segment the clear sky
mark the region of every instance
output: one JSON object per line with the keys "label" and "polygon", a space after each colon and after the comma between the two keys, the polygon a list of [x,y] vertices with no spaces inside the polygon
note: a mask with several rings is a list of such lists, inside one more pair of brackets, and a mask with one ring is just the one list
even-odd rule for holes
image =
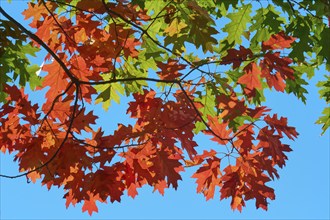
{"label": "clear sky", "polygon": [[[324,80],[323,75],[330,74],[324,68],[316,71],[316,76],[309,82],[306,106],[292,95],[283,94],[272,92],[267,93],[267,105],[273,110],[272,112],[289,118],[289,124],[296,127],[300,135],[295,142],[288,142],[294,151],[288,154],[289,158],[287,165],[280,173],[281,178],[269,184],[275,189],[276,201],[271,201],[267,212],[255,208],[254,201],[247,202],[247,207],[243,209],[242,213],[230,210],[230,200],[219,201],[219,192],[214,199],[206,202],[202,194],[196,194],[195,180],[190,178],[194,170],[187,169],[177,191],[173,189],[167,189],[164,197],[157,193],[152,193],[152,188],[146,187],[138,190],[139,195],[134,199],[123,195],[121,203],[107,204],[99,204],[99,213],[94,213],[91,218],[86,212],[82,213],[80,205],[66,209],[63,197],[63,189],[52,188],[49,192],[40,182],[28,184],[25,178],[11,179],[0,178],[0,208],[0,219],[326,219],[330,219],[329,208],[329,130],[321,137],[321,126],[313,124],[321,114],[322,110],[325,106],[325,102],[319,99],[319,95],[315,84],[320,80]],[[25,7],[25,1],[13,0],[12,4],[8,4],[6,0],[0,0],[2,6],[9,14],[27,27],[27,22],[23,20],[21,13]],[[18,171],[18,165],[12,161],[12,156],[0,154],[1,164],[0,174],[16,175]],[[125,114],[125,106],[116,105],[113,114]],[[208,138],[200,138],[199,143],[208,143]],[[38,64],[42,63],[42,55],[34,60]]]}

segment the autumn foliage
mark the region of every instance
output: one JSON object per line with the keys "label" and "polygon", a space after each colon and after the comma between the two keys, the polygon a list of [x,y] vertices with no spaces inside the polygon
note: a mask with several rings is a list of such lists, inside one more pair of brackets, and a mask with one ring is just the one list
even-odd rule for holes
{"label": "autumn foliage", "polygon": [[[298,28],[314,28],[305,20],[307,26],[301,27],[280,17],[279,12],[270,4],[254,6],[238,1],[163,1],[50,0],[30,1],[23,15],[30,23],[30,28],[24,27],[2,9],[1,13],[7,20],[0,20],[4,35],[0,38],[7,46],[1,49],[4,57],[2,66],[5,77],[1,76],[0,147],[3,153],[13,153],[22,173],[16,176],[0,175],[9,178],[24,176],[34,183],[38,180],[49,189],[55,186],[65,188],[66,207],[83,202],[82,210],[91,214],[98,211],[96,202],[120,202],[124,192],[134,198],[138,193],[137,189],[149,184],[163,196],[167,187],[178,189],[182,171],[195,168],[194,178],[197,185],[197,193],[202,193],[208,201],[219,191],[221,199],[231,199],[231,208],[241,211],[247,200],[255,200],[256,207],[267,210],[268,201],[276,199],[274,190],[266,184],[279,177],[278,169],[285,167],[288,152],[293,151],[287,143],[298,137],[298,132],[288,124],[287,118],[278,115],[264,105],[264,91],[268,89],[278,92],[293,93],[304,102],[306,91],[303,86],[307,83],[302,76],[307,73],[311,77],[315,65],[329,64],[328,43],[324,43],[323,36],[329,33],[329,28],[315,17],[313,25],[318,25],[317,36],[310,41],[301,35]],[[129,99],[126,113],[130,118],[129,122],[120,123],[114,131],[105,130],[100,125],[93,107],[102,106],[106,115],[109,108],[116,108],[113,102],[119,103],[125,95]],[[25,54],[35,55],[39,47],[47,52],[40,77],[35,75],[40,67],[31,65]],[[283,9],[281,13],[294,14],[298,3],[292,0],[292,9],[280,1],[273,1]],[[214,146],[205,146],[195,140],[196,134],[205,135],[214,142]],[[312,6],[302,0],[303,10],[314,12]],[[41,93],[45,95],[42,101],[34,101],[34,94]],[[278,24],[270,24],[268,18],[273,13]],[[326,118],[320,118],[319,123],[324,124],[324,130],[329,126]],[[315,56],[305,59],[303,52],[313,52]],[[226,16],[230,23],[223,25],[220,20]],[[301,51],[303,44],[315,45]],[[22,49],[22,56],[11,55]],[[326,12],[316,11],[318,18]],[[254,7],[264,9],[251,13]],[[324,92],[324,97],[329,97],[329,93]]]}

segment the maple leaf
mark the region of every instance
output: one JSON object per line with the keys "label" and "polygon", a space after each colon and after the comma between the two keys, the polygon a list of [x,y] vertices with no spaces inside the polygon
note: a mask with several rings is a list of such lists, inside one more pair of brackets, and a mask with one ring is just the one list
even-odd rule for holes
{"label": "maple leaf", "polygon": [[117,162],[110,166],[102,166],[102,170],[99,170],[93,174],[91,174],[91,178],[90,187],[91,188],[93,193],[95,194],[97,193],[100,198],[100,200],[98,201],[104,202],[109,196],[112,203],[116,201],[120,202],[121,201],[121,197],[123,194],[123,192],[126,188],[125,184],[123,183],[125,166],[123,163]]}
{"label": "maple leaf", "polygon": [[50,112],[48,116],[54,119],[58,119],[62,122],[64,122],[67,118],[68,117],[67,112],[70,112],[70,105],[72,101],[73,100],[62,100],[62,98],[60,98],[59,101],[54,104],[50,102],[45,103],[42,107],[43,112],[47,113]]}
{"label": "maple leaf", "polygon": [[284,80],[279,72],[276,72],[276,74],[271,74],[270,69],[269,71],[268,67],[264,67],[262,72],[261,77],[266,78],[266,81],[269,87],[270,88],[274,87],[276,91],[284,92],[285,88],[286,88],[286,84],[285,84]]}
{"label": "maple leaf", "polygon": [[243,206],[245,206],[245,202],[242,198],[242,192],[240,191],[242,188],[244,183],[243,182],[240,177],[239,172],[239,167],[228,165],[224,170],[225,174],[221,177],[222,187],[220,190],[221,195],[220,198],[221,200],[225,198],[232,197],[231,203],[231,207],[233,210],[237,209],[241,211]]}
{"label": "maple leaf", "polygon": [[265,60],[261,61],[263,66],[262,67],[262,71],[264,67],[268,67],[269,72],[272,72],[273,70],[278,71],[283,79],[290,79],[294,80],[294,74],[293,76],[294,70],[288,66],[292,63],[292,59],[285,57],[281,58],[279,52],[275,52],[277,53],[267,53],[264,55],[264,59]]}
{"label": "maple leaf", "polygon": [[[54,24],[53,18],[47,16],[43,21],[37,21],[38,30],[37,31],[35,34],[41,39],[46,42],[49,42],[52,36],[53,36],[52,33],[53,32],[52,27]],[[57,42],[57,39],[56,40]]]}
{"label": "maple leaf", "polygon": [[40,173],[39,173],[35,171],[33,172],[28,174],[27,177],[30,178],[33,183],[36,183],[36,180],[41,178]]}
{"label": "maple leaf", "polygon": [[141,43],[138,39],[134,38],[127,38],[123,43],[123,47],[124,53],[127,58],[130,57],[137,57],[139,55],[139,51],[135,48],[138,46],[142,44]]}
{"label": "maple leaf", "polygon": [[70,191],[66,193],[63,198],[67,199],[66,200],[66,203],[65,204],[67,209],[71,203],[74,207],[77,202],[77,198],[76,200],[73,195],[72,190],[68,190]]}
{"label": "maple leaf", "polygon": [[241,38],[248,22],[251,20],[251,15],[250,15],[252,7],[250,4],[247,4],[242,6],[240,9],[228,14],[227,17],[232,20],[231,21],[223,27],[223,31],[228,33],[228,37],[227,38],[229,43],[236,42],[234,43],[241,44],[242,40]]}
{"label": "maple leaf", "polygon": [[103,79],[102,78],[97,72],[91,71],[87,65],[86,61],[80,56],[73,56],[70,60],[71,69],[70,69],[72,73],[73,74],[79,79],[83,81],[88,81],[91,79],[98,81]]}
{"label": "maple leaf", "polygon": [[255,139],[253,135],[254,135],[253,126],[247,125],[242,125],[239,130],[242,131],[237,136],[237,140],[234,141],[235,146],[239,146],[239,150],[241,154],[246,155],[248,155],[253,148],[254,147],[254,143],[253,143]]}
{"label": "maple leaf", "polygon": [[256,119],[260,118],[260,117],[265,115],[265,113],[270,111],[270,109],[269,109],[265,106],[258,106],[260,107],[256,107],[255,109],[248,108],[247,110],[247,114],[251,117]]}
{"label": "maple leaf", "polygon": [[[153,168],[154,170],[157,174],[159,176],[158,179],[164,179],[164,177],[167,177],[167,184],[168,186],[172,185],[174,187],[173,188],[177,189],[178,185],[178,180],[182,179],[180,174],[178,173],[184,170],[182,166],[182,164],[178,160],[182,158],[177,154],[171,154],[171,152],[162,150],[157,152],[157,157],[152,160],[155,166]],[[158,188],[162,187],[158,184]]]}
{"label": "maple leaf", "polygon": [[138,193],[136,189],[137,189],[138,184],[132,183],[131,183],[127,190],[128,196],[132,197],[134,199]]}

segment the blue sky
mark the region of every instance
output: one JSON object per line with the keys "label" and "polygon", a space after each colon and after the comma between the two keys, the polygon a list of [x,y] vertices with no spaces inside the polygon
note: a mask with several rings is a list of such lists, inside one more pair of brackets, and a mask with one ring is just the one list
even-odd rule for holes
{"label": "blue sky", "polygon": [[[27,184],[26,178],[10,179],[0,178],[1,208],[0,219],[329,219],[329,146],[329,130],[321,137],[321,126],[313,124],[321,114],[322,110],[325,106],[325,102],[319,99],[319,95],[315,84],[320,80],[324,80],[323,75],[330,74],[323,68],[316,72],[316,76],[309,81],[307,101],[306,106],[291,95],[270,92],[266,94],[267,100],[265,104],[272,108],[272,112],[289,118],[290,125],[295,126],[300,134],[296,142],[289,142],[294,151],[289,154],[289,160],[286,167],[280,171],[281,178],[269,184],[275,189],[276,201],[271,201],[267,212],[255,209],[254,201],[248,202],[246,208],[240,213],[230,209],[230,200],[219,201],[219,194],[216,194],[214,199],[206,202],[202,194],[196,194],[196,187],[195,180],[190,178],[194,170],[187,169],[177,191],[173,189],[167,189],[164,196],[152,192],[152,188],[146,187],[138,190],[139,194],[135,199],[123,196],[121,203],[107,204],[99,204],[99,213],[94,213],[91,218],[87,213],[81,213],[81,205],[74,207],[65,208],[65,202],[62,189],[53,188],[49,191],[38,182]],[[14,1],[10,5],[5,0],[0,0],[2,6],[8,13],[27,27],[27,23],[21,14],[26,1]],[[17,174],[18,170],[17,164],[12,161],[12,155],[0,155],[1,162],[0,173],[11,175]],[[113,114],[124,114],[125,106],[114,105]],[[208,144],[208,137],[203,138],[199,137],[199,143]],[[42,56],[34,61],[38,64],[42,64]]]}

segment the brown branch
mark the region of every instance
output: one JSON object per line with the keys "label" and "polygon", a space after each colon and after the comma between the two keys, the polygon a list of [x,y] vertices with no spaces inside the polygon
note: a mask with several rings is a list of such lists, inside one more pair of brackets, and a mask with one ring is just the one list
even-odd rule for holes
{"label": "brown branch", "polygon": [[79,84],[94,85],[101,85],[114,83],[119,82],[123,82],[140,81],[142,80],[155,82],[168,83],[175,83],[177,84],[181,81],[177,80],[165,80],[152,78],[144,77],[137,77],[135,78],[124,78],[118,79],[118,78],[105,81],[89,82],[91,81],[78,81]]}
{"label": "brown branch", "polygon": [[323,20],[323,18],[313,14],[312,12],[299,2],[298,2],[295,0],[287,0],[290,5],[291,9],[294,10],[292,5],[292,1],[293,2],[298,5],[299,5],[299,7],[303,9],[309,14],[313,17]]}
{"label": "brown branch", "polygon": [[69,133],[72,135],[73,139],[77,141],[78,143],[91,147],[95,149],[121,149],[125,148],[134,147],[140,146],[145,144],[151,139],[149,139],[146,141],[141,143],[133,144],[121,145],[110,147],[102,147],[93,145],[85,142],[84,140],[80,139],[77,137],[71,132]]}

